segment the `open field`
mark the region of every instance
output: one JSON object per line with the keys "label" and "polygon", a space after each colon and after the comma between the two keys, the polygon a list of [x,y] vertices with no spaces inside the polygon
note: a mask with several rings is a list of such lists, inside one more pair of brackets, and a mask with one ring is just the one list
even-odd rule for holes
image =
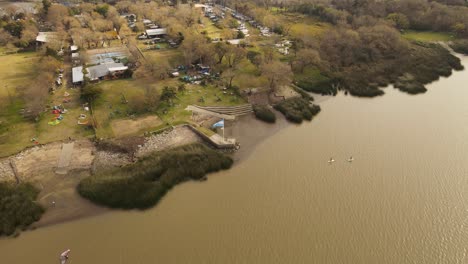
{"label": "open field", "polygon": [[[50,106],[63,105],[68,112],[62,115],[64,118],[60,124],[52,126],[47,123],[55,117],[51,110],[50,110],[42,114],[40,121],[36,124],[36,135],[35,135],[40,143],[46,143],[68,139],[70,137],[74,139],[78,139],[91,137],[95,134],[91,127],[80,125],[78,125],[78,118],[82,113],[89,117],[89,112],[86,112],[80,104],[79,91],[75,89],[66,89],[62,88],[50,97]],[[72,101],[68,103],[63,103],[63,99],[69,99]],[[71,95],[68,96],[64,96],[65,92]]]}
{"label": "open field", "polygon": [[443,32],[420,31],[415,31],[409,30],[403,34],[403,37],[409,40],[413,40],[426,42],[443,41],[450,41],[455,39],[455,38],[452,34]]}
{"label": "open field", "polygon": [[2,62],[0,65],[0,78],[1,82],[0,87],[0,100],[1,100],[9,95],[13,97],[16,93],[16,87],[20,85],[28,85],[31,78],[34,74],[34,66],[38,59],[37,54],[33,52],[28,52],[26,53],[20,53],[5,55],[1,55],[0,58]]}
{"label": "open field", "polygon": [[185,91],[177,93],[177,98],[172,101],[172,106],[165,102],[161,104],[158,110],[158,114],[164,122],[171,124],[190,120],[191,112],[185,110],[186,107],[193,104],[203,106],[232,106],[246,103],[244,99],[237,95],[231,90],[224,91],[211,85],[204,86],[188,84],[187,83]]}
{"label": "open field", "polygon": [[304,22],[300,23],[295,23],[291,28],[289,33],[291,37],[296,38],[311,38],[318,37],[331,28],[332,27],[328,24],[324,23],[315,21],[310,18],[304,18]]}
{"label": "open field", "polygon": [[35,124],[25,120],[19,112],[23,107],[23,103],[17,97],[17,92],[16,88],[21,85],[31,85],[30,81],[35,74],[34,70],[34,66],[38,58],[36,53],[17,53],[19,54],[2,55],[0,58],[3,62],[0,65],[0,81],[1,79],[0,89],[0,156],[7,156],[19,151],[24,148],[33,144],[30,140],[35,135]]}
{"label": "open field", "polygon": [[206,36],[207,36],[213,39],[214,38],[221,38],[221,34],[222,30],[216,27],[212,21],[208,18],[202,15],[201,20],[203,24],[204,25],[199,25],[199,31],[201,32],[206,31]]}
{"label": "open field", "polygon": [[[97,124],[96,136],[99,138],[108,138],[131,135],[135,133],[139,133],[145,130],[160,126],[160,120],[151,120],[149,123],[147,119],[137,120],[138,115],[133,108],[138,107],[143,107],[146,102],[147,95],[150,94],[159,97],[160,90],[165,86],[175,86],[179,82],[175,79],[168,79],[161,81],[150,83],[146,80],[124,79],[119,80],[105,81],[97,84],[103,91],[102,96],[96,100],[93,106],[93,111]],[[133,120],[128,131],[122,131],[122,120]],[[146,110],[146,114],[150,114]]]}
{"label": "open field", "polygon": [[128,119],[116,120],[111,122],[111,127],[114,134],[117,138],[137,134],[147,130],[154,129],[158,127],[163,124],[161,120],[155,115],[148,116],[134,119]]}

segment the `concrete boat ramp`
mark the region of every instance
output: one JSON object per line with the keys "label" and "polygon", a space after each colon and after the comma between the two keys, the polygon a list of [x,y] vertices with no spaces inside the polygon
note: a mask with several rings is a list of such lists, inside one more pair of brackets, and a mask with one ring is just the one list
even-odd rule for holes
{"label": "concrete boat ramp", "polygon": [[72,143],[65,143],[62,145],[62,149],[59,158],[56,172],[57,174],[61,174],[63,175],[68,173],[68,167],[70,163],[73,151],[74,146],[74,142],[70,142]]}

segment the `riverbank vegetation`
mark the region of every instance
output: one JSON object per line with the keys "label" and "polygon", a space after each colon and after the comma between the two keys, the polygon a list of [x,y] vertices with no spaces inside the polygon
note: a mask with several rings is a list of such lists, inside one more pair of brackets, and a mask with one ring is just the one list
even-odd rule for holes
{"label": "riverbank vegetation", "polygon": [[261,120],[268,123],[275,123],[276,121],[276,117],[274,113],[270,109],[265,106],[255,106],[254,109],[254,113],[257,119]]}
{"label": "riverbank vegetation", "polygon": [[452,43],[451,43],[450,47],[456,52],[463,54],[468,55],[468,39],[459,39],[461,40],[457,40]]}
{"label": "riverbank vegetation", "polygon": [[99,172],[92,176],[83,180],[77,187],[80,195],[98,204],[114,208],[119,208],[130,209],[134,208],[143,209],[154,206],[166,193],[176,185],[187,180],[200,180],[208,173],[214,172],[230,168],[233,162],[231,158],[201,144],[193,144],[175,148],[165,151],[155,153],[135,163],[122,168],[116,171]]}
{"label": "riverbank vegetation", "polygon": [[14,234],[16,230],[26,228],[34,222],[39,220],[44,210],[39,204],[35,201],[39,193],[39,190],[30,184],[26,183],[16,184],[0,182],[0,236],[4,235],[8,236]]}
{"label": "riverbank vegetation", "polygon": [[300,97],[296,97],[294,98],[290,98],[283,101],[275,105],[275,109],[279,111],[290,121],[296,123],[302,123],[303,120],[307,120],[310,121],[316,115],[321,111],[320,106],[311,104],[308,100]]}

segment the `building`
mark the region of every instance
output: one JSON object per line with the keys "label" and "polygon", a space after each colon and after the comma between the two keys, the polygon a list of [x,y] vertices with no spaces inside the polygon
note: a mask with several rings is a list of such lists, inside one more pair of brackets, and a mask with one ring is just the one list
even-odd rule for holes
{"label": "building", "polygon": [[72,83],[76,85],[78,85],[82,84],[84,79],[83,70],[83,66],[80,66],[72,68]]}
{"label": "building", "polygon": [[147,38],[152,38],[161,37],[167,34],[167,29],[165,28],[159,28],[157,29],[147,29],[146,31],[146,35],[149,37]]}
{"label": "building", "polygon": [[93,66],[86,68],[87,73],[84,77],[83,72],[83,66],[74,67],[72,70],[72,78],[73,84],[82,84],[85,76],[91,81],[96,81],[114,77],[116,77],[124,73],[127,69],[129,68],[121,63],[110,62],[112,63],[106,63]]}
{"label": "building", "polygon": [[61,39],[60,35],[56,32],[39,32],[36,38],[36,41],[40,43],[45,43],[53,41],[61,40]]}

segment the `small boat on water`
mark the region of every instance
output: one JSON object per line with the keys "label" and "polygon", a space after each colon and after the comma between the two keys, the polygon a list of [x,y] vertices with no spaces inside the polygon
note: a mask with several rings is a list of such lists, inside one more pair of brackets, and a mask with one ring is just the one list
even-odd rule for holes
{"label": "small boat on water", "polygon": [[330,158],[328,162],[330,164],[336,161],[332,158]]}
{"label": "small boat on water", "polygon": [[67,249],[67,250],[62,253],[61,252],[60,259],[60,263],[62,264],[66,264],[68,260],[69,256],[68,256],[71,250],[69,249]]}
{"label": "small boat on water", "polygon": [[350,162],[351,162],[355,159],[352,157],[353,156],[349,157],[347,161]]}

